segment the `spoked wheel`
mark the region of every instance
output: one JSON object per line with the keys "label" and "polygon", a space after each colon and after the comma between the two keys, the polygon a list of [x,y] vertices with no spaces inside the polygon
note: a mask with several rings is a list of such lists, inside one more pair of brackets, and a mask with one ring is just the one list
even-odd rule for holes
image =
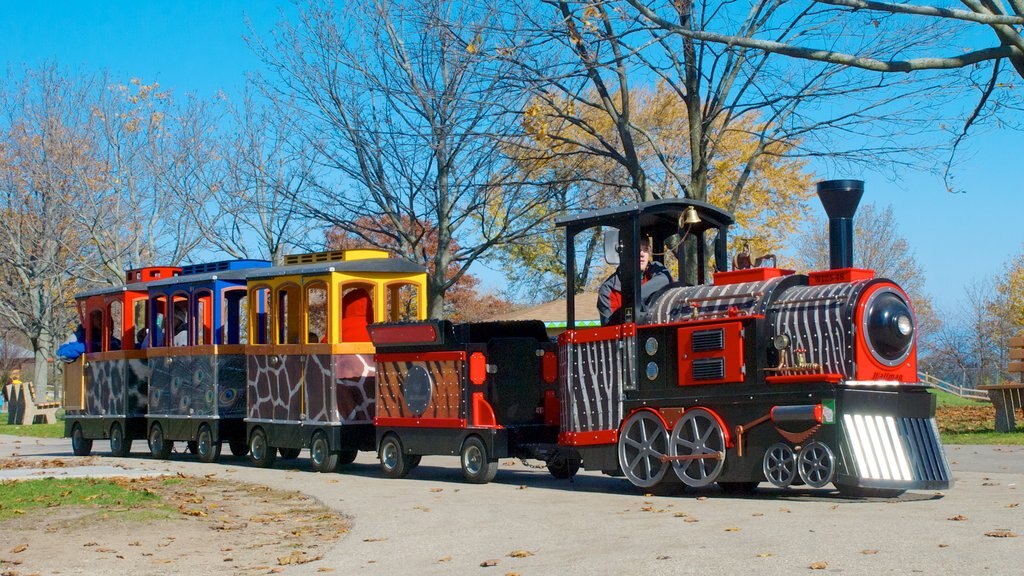
{"label": "spoked wheel", "polygon": [[313,437],[310,446],[310,459],[313,469],[318,472],[324,473],[333,471],[337,468],[339,456],[337,452],[332,452],[326,435],[322,432],[317,431]]}
{"label": "spoked wheel", "polygon": [[198,431],[196,443],[199,460],[205,463],[210,463],[214,462],[219,458],[222,448],[222,443],[214,441],[210,427],[204,423]]}
{"label": "spoked wheel", "polygon": [[486,447],[478,437],[473,436],[466,439],[461,450],[461,464],[464,476],[469,482],[477,484],[485,484],[494,479],[497,471],[497,461],[490,460]]}
{"label": "spoked wheel", "polygon": [[120,424],[115,422],[111,427],[110,432],[110,450],[112,455],[116,457],[127,457],[131,449],[131,440],[126,439],[124,432]]}
{"label": "spoked wheel", "polygon": [[668,463],[662,460],[662,456],[667,453],[668,435],[661,419],[656,415],[646,410],[636,413],[628,419],[619,438],[618,445],[618,458],[620,467],[626,477],[633,485],[644,488],[652,487],[661,481],[669,468]]}
{"label": "spoked wheel", "polygon": [[387,478],[401,478],[406,476],[411,469],[410,460],[412,458],[404,454],[401,442],[395,434],[390,434],[383,438],[379,447],[379,451],[378,455],[382,472]]}
{"label": "spoked wheel", "polygon": [[341,450],[338,454],[338,465],[347,465],[352,463],[356,459],[358,452],[357,450]]}
{"label": "spoked wheel", "polygon": [[233,456],[240,457],[247,455],[249,450],[248,444],[243,441],[231,441],[228,443],[230,451]]}
{"label": "spoked wheel", "polygon": [[75,424],[72,430],[71,437],[72,446],[74,455],[79,456],[89,456],[91,453],[93,445],[93,439],[85,439],[80,424]]}
{"label": "spoked wheel", "polygon": [[763,463],[763,472],[766,478],[774,485],[781,488],[789,487],[797,477],[797,456],[791,446],[780,442],[769,447],[764,456]]}
{"label": "spoked wheel", "polygon": [[302,449],[296,448],[279,448],[278,451],[282,459],[294,459],[298,457]]}
{"label": "spoked wheel", "polygon": [[150,451],[153,457],[159,459],[166,459],[169,457],[173,447],[173,442],[167,440],[163,433],[160,423],[154,423],[150,429],[148,440]]}
{"label": "spoked wheel", "polygon": [[818,441],[812,441],[804,446],[798,456],[798,468],[800,477],[806,485],[812,488],[822,488],[832,480],[835,470],[834,456],[828,446]]}
{"label": "spoked wheel", "polygon": [[669,443],[669,453],[671,457],[685,457],[689,459],[673,461],[673,468],[680,480],[689,486],[701,487],[715,482],[724,467],[726,450],[724,432],[717,418],[710,412],[704,409],[697,408],[685,412],[673,429]]}
{"label": "spoked wheel", "polygon": [[257,466],[263,468],[267,468],[272,467],[276,459],[277,449],[269,445],[267,437],[264,431],[260,428],[256,428],[252,433],[249,444],[250,460]]}

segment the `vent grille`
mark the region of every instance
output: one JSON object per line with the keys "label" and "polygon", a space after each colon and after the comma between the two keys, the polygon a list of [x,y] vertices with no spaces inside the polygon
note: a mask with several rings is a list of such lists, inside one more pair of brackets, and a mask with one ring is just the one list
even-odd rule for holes
{"label": "vent grille", "polygon": [[340,261],[344,260],[344,251],[338,250],[334,251],[300,254],[286,255],[285,260],[285,265],[291,265],[315,263],[335,261]]}
{"label": "vent grille", "polygon": [[694,353],[724,350],[724,329],[720,329],[696,331],[692,333],[692,350]]}
{"label": "vent grille", "polygon": [[723,379],[725,376],[725,366],[724,359],[720,358],[714,358],[712,359],[704,359],[694,360],[692,366],[692,377],[694,381],[705,380],[712,380]]}
{"label": "vent grille", "polygon": [[947,482],[950,475],[939,445],[934,419],[914,418],[897,418],[890,416],[846,414],[844,418],[844,428],[855,458],[858,477],[870,479],[904,481],[926,481]]}

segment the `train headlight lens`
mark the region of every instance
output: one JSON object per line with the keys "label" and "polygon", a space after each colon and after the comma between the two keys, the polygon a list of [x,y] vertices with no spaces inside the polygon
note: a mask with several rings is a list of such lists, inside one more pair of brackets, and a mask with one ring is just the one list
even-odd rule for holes
{"label": "train headlight lens", "polygon": [[915,324],[912,311],[903,295],[896,288],[885,287],[876,291],[869,296],[863,320],[863,326],[866,342],[876,360],[887,366],[895,366],[906,360],[912,350],[915,333]]}

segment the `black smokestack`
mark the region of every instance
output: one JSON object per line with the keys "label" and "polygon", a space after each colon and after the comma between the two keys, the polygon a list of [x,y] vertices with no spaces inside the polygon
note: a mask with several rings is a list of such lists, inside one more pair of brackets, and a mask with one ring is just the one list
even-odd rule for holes
{"label": "black smokestack", "polygon": [[860,180],[832,180],[819,182],[817,186],[817,193],[829,218],[829,237],[830,269],[847,268],[853,268],[853,218],[864,191],[864,182]]}

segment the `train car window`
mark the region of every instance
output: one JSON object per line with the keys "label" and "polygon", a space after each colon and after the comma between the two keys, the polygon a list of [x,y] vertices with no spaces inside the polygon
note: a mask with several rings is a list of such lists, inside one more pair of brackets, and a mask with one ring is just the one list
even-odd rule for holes
{"label": "train car window", "polygon": [[141,349],[146,341],[148,333],[148,317],[147,312],[148,308],[146,298],[138,298],[132,301],[132,307],[133,313],[131,318],[132,324],[132,328],[130,332],[134,339],[133,343],[131,347],[135,349]]}
{"label": "train car window", "polygon": [[212,326],[212,301],[213,295],[211,291],[204,290],[197,293],[196,297],[195,338],[195,345],[209,345],[214,344]]}
{"label": "train car window", "polygon": [[100,309],[90,310],[88,315],[87,338],[87,352],[91,353],[102,351],[103,329],[103,311]]}
{"label": "train car window", "polygon": [[149,345],[155,347],[162,347],[166,345],[166,338],[164,337],[165,329],[167,305],[167,296],[163,295],[151,298],[151,308],[150,313],[151,317],[149,339]]}
{"label": "train car window", "polygon": [[249,300],[249,315],[251,330],[250,338],[252,343],[257,344],[268,344],[270,339],[270,316],[269,312],[270,304],[270,292],[269,288],[262,287],[251,290]]}
{"label": "train car window", "polygon": [[389,284],[387,289],[386,318],[391,322],[414,321],[420,318],[419,309],[419,292],[417,284],[407,283]]}
{"label": "train car window", "polygon": [[105,350],[122,350],[121,333],[123,326],[123,306],[121,300],[115,300],[110,302],[107,308],[107,323],[106,327],[107,339]]}
{"label": "train car window", "polygon": [[248,343],[247,321],[248,317],[248,295],[244,289],[234,289],[222,292],[221,310],[220,343],[225,344],[244,344]]}
{"label": "train car window", "polygon": [[277,294],[276,316],[277,344],[300,344],[300,331],[302,327],[301,316],[301,299],[298,286],[290,285],[278,289]]}
{"label": "train car window", "polygon": [[342,290],[341,305],[341,342],[366,342],[370,340],[367,326],[374,321],[373,308],[373,285],[348,285]]}
{"label": "train car window", "polygon": [[171,323],[171,344],[174,346],[187,346],[189,342],[188,300],[183,296],[175,296],[172,306]]}
{"label": "train car window", "polygon": [[327,342],[327,306],[328,302],[327,285],[322,282],[315,282],[306,286],[307,332],[307,343],[314,343]]}

